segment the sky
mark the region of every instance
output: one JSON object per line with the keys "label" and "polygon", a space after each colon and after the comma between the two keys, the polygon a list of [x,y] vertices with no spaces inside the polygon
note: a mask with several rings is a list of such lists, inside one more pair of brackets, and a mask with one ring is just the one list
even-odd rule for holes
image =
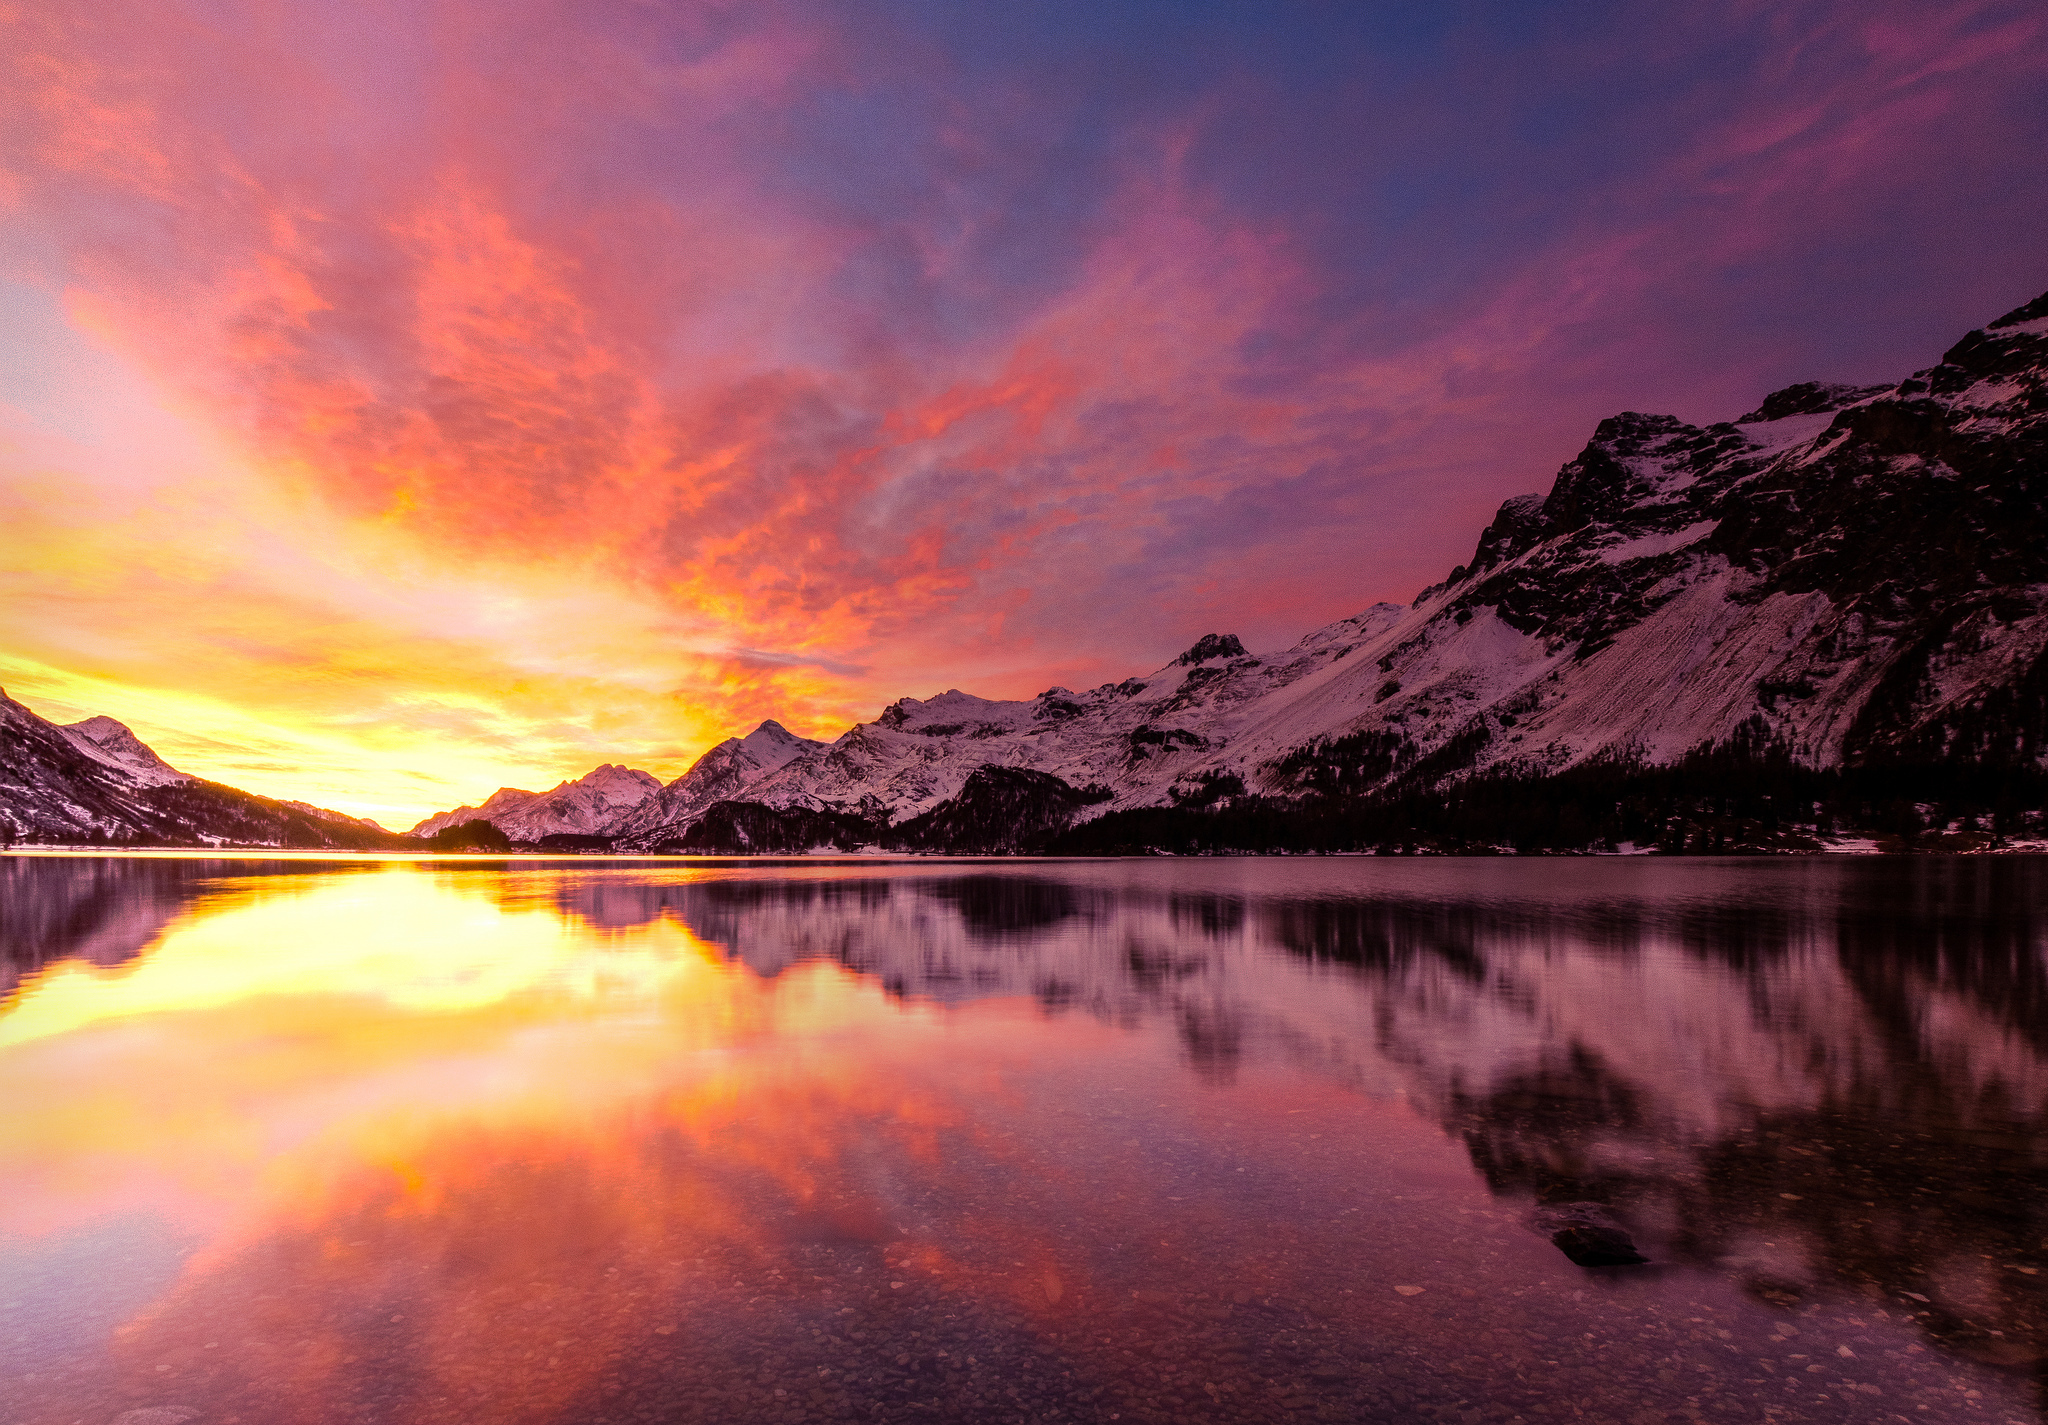
{"label": "sky", "polygon": [[1303,3],[551,0],[40,0],[0,10],[0,685],[53,720],[112,714],[187,772],[400,825],[510,785],[540,790],[611,761],[674,777],[710,745],[768,719],[828,739],[905,695],[1027,696],[1150,672],[1209,631],[1273,649],[1379,600],[1406,601],[1464,559],[1501,499],[1546,488],[1603,416],[1625,409],[1729,420],[1796,380],[1894,381],[2048,284],[2048,18],[2035,0]]}

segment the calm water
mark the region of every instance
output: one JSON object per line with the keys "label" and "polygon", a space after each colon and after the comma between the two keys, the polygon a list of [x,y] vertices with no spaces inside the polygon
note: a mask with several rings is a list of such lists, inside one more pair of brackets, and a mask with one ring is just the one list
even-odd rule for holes
{"label": "calm water", "polygon": [[[269,1425],[330,1421],[1431,1420],[1441,1422],[2040,1421],[2048,1317],[2048,865],[2036,860],[1230,861],[1053,864],[437,863],[6,857],[0,877],[0,1423]],[[1630,1237],[1646,1265],[1583,1268],[1552,1242],[1572,1220]]]}

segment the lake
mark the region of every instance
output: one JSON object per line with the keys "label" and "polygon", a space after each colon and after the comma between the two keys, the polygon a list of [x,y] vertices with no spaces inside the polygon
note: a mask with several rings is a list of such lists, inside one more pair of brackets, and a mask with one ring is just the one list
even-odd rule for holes
{"label": "lake", "polygon": [[0,1420],[13,1425],[342,1422],[1434,1420],[1438,1422],[2041,1421],[2048,1347],[2048,862],[2030,858],[1271,860],[1068,862],[326,860],[15,855],[0,859]]}

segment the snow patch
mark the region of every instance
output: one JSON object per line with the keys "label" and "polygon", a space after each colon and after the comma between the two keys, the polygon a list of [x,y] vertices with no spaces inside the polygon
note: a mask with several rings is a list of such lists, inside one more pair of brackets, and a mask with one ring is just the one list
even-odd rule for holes
{"label": "snow patch", "polygon": [[1648,534],[1602,547],[1597,551],[1600,561],[1610,564],[1620,564],[1639,559],[1660,556],[1686,547],[1708,536],[1720,525],[1718,518],[1693,523],[1678,531]]}
{"label": "snow patch", "polygon": [[1736,427],[1756,452],[1777,453],[1816,439],[1832,425],[1838,412],[1830,411],[1782,417],[1776,420],[1744,424]]}
{"label": "snow patch", "polygon": [[58,730],[76,747],[94,760],[123,774],[138,786],[163,786],[192,781],[192,777],[171,767],[125,725],[108,716],[100,715],[72,724],[59,726]]}

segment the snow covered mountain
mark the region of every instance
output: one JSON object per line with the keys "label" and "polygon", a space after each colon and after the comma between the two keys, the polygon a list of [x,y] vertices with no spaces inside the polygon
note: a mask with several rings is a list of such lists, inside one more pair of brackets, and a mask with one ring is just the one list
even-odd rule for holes
{"label": "snow covered mountain", "polygon": [[138,785],[156,786],[191,781],[191,777],[169,766],[125,725],[108,716],[100,715],[60,727],[61,731],[82,751],[92,758],[128,775]]}
{"label": "snow covered mountain", "polygon": [[663,789],[660,780],[647,772],[607,763],[578,780],[562,782],[548,792],[538,793],[502,787],[480,806],[464,806],[423,819],[406,834],[423,839],[443,829],[480,819],[490,821],[514,841],[536,843],[548,835],[587,836],[604,832]]}
{"label": "snow covered mountain", "polygon": [[614,837],[660,837],[666,828],[686,827],[717,802],[747,800],[763,781],[792,762],[825,748],[826,744],[792,735],[776,721],[765,721],[744,738],[729,738],[703,754],[689,770],[605,830]]}
{"label": "snow covered mountain", "polygon": [[575,782],[565,782],[545,794],[504,787],[480,805],[461,807],[424,819],[407,834],[422,839],[448,827],[479,819],[493,823],[513,841],[537,845],[547,835],[619,838],[671,834],[665,829],[689,826],[715,803],[745,799],[760,782],[792,761],[825,748],[825,744],[795,736],[770,719],[743,738],[729,738],[707,751],[682,775],[665,786],[650,773],[607,764]]}
{"label": "snow covered mountain", "polygon": [[326,849],[393,848],[405,844],[373,824],[305,804],[272,800],[200,779],[173,769],[122,724],[104,715],[66,726],[55,725],[0,692],[0,843],[159,846],[257,846]]}
{"label": "snow covered mountain", "polygon": [[[1234,636],[1210,635],[1154,673],[1080,692],[1056,687],[1029,701],[990,701],[953,689],[927,700],[910,698],[741,789],[749,802],[898,824],[958,801],[982,767],[1029,769],[1093,794],[1077,819],[1137,806],[1203,806],[1229,798],[1433,787],[1483,771],[1542,775],[1600,758],[1654,767],[1708,747],[1772,749],[1804,767],[1967,762],[2040,768],[2048,732],[2048,295],[1960,340],[1937,364],[1892,387],[1791,386],[1735,420],[1697,428],[1669,416],[1626,413],[1604,421],[1547,494],[1509,499],[1479,539],[1473,559],[1407,606],[1379,604],[1276,652],[1248,653]],[[680,834],[699,803],[643,809],[621,844],[648,850]]]}

